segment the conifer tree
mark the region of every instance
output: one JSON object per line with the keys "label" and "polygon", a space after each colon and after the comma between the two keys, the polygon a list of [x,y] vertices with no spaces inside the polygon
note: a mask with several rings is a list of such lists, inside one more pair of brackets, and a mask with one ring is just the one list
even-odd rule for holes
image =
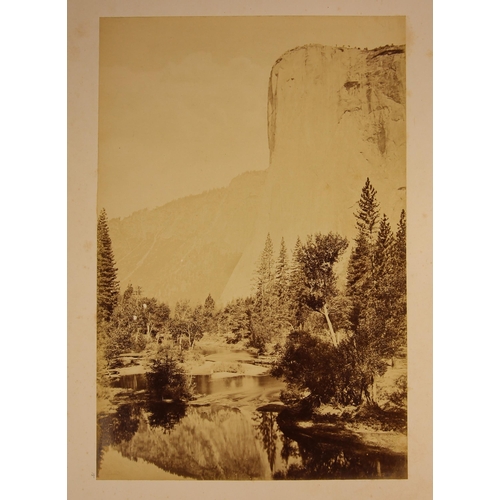
{"label": "conifer tree", "polygon": [[372,281],[367,295],[366,310],[363,316],[369,323],[372,342],[378,343],[378,351],[381,356],[391,357],[393,344],[392,340],[393,332],[390,323],[394,316],[395,284],[394,247],[394,239],[388,218],[385,213],[381,219],[374,251]]}
{"label": "conifer tree", "polygon": [[215,302],[210,293],[209,294],[205,300],[204,304],[204,308],[207,313],[213,316],[215,309]]}
{"label": "conifer tree", "polygon": [[376,199],[376,191],[371,184],[368,177],[362,190],[360,199],[358,202],[359,209],[355,215],[357,220],[356,224],[359,231],[362,234],[367,238],[370,243],[373,243],[373,239],[375,238],[376,234],[379,212],[379,205]]}
{"label": "conifer tree", "polygon": [[289,322],[290,305],[289,284],[290,277],[289,272],[289,268],[288,255],[284,239],[282,236],[280,250],[276,263],[275,278],[275,284],[274,291],[276,299],[276,312],[281,328],[284,328]]}
{"label": "conifer tree", "polygon": [[215,330],[215,302],[210,293],[205,300],[203,308],[204,326],[207,332],[211,332]]}
{"label": "conifer tree", "polygon": [[402,210],[393,247],[393,263],[394,269],[392,307],[393,314],[389,323],[394,343],[394,352],[405,350],[406,344],[407,316],[407,292],[406,269],[406,215],[404,210]]}
{"label": "conifer tree", "polygon": [[256,297],[256,309],[260,314],[264,314],[265,309],[269,306],[274,290],[275,279],[274,260],[274,253],[272,240],[269,233],[268,233],[263,251],[260,257],[257,268],[255,281]]}
{"label": "conifer tree", "polygon": [[98,219],[97,232],[97,320],[99,325],[103,321],[109,321],[112,313],[118,302],[119,290],[119,284],[117,278],[117,271],[115,264],[111,240],[109,234],[107,215],[105,209],[102,209]]}
{"label": "conifer tree", "polygon": [[380,222],[376,243],[374,248],[373,265],[373,273],[377,283],[386,276],[392,272],[393,258],[392,260],[393,253],[394,239],[390,224],[386,214],[383,214],[382,220]]}
{"label": "conifer tree", "polygon": [[283,237],[281,240],[280,251],[276,263],[275,277],[276,285],[276,294],[278,299],[282,300],[288,292],[289,278],[289,267],[287,251],[284,239]]}
{"label": "conifer tree", "polygon": [[275,267],[273,244],[270,234],[268,234],[265,243],[263,251],[258,262],[254,284],[255,288],[255,297],[251,325],[252,331],[251,335],[253,346],[262,349],[265,343],[274,341],[280,330],[280,324],[277,312],[276,282]]}
{"label": "conifer tree", "polygon": [[400,281],[399,285],[402,293],[403,291],[406,295],[406,215],[404,210],[402,210],[399,221],[396,236],[394,248],[396,266],[400,275],[399,277]]}
{"label": "conifer tree", "polygon": [[304,275],[301,260],[302,244],[299,236],[294,247],[290,269],[289,289],[290,303],[290,315],[294,327],[302,328],[304,324],[306,315],[305,305],[302,297],[303,297],[305,291],[304,286]]}
{"label": "conifer tree", "polygon": [[352,302],[352,313],[351,320],[355,329],[359,322],[360,316],[366,307],[366,302],[370,288],[373,282],[374,259],[379,215],[379,205],[376,199],[376,192],[369,180],[368,177],[362,190],[360,199],[358,202],[359,209],[355,214],[358,233],[355,239],[355,245],[351,254],[348,266],[346,291]]}

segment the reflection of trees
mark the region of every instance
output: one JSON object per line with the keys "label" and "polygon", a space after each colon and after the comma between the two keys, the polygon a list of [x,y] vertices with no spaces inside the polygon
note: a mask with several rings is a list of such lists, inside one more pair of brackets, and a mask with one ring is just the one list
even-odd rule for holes
{"label": "reflection of trees", "polygon": [[165,432],[172,429],[186,414],[186,407],[182,404],[169,404],[161,402],[149,402],[145,405],[145,409],[148,414],[148,421],[151,428],[161,428]]}
{"label": "reflection of trees", "polygon": [[101,432],[101,437],[103,445],[106,446],[110,444],[118,444],[124,441],[129,441],[138,430],[141,411],[140,405],[133,403],[121,405],[115,412],[100,419],[99,421]]}
{"label": "reflection of trees", "polygon": [[215,480],[256,479],[264,477],[267,469],[265,461],[256,445],[251,426],[246,417],[237,409],[224,407],[198,408],[186,407],[186,414],[177,425],[167,433],[157,428],[140,429],[129,443],[121,443],[118,448],[122,455],[133,460],[140,458],[164,470],[186,478]]}
{"label": "reflection of trees", "polygon": [[108,446],[130,441],[139,428],[141,413],[141,408],[139,404],[132,403],[121,405],[114,413],[103,416],[98,419],[97,426],[97,472],[99,472],[101,462],[104,450]]}
{"label": "reflection of trees", "polygon": [[276,414],[273,412],[264,412],[257,412],[256,416],[252,418],[258,422],[257,429],[260,435],[260,438],[266,451],[271,470],[273,473],[276,456],[276,452],[278,435],[278,427],[276,421]]}
{"label": "reflection of trees", "polygon": [[280,471],[274,474],[274,479],[337,479],[390,478],[406,478],[406,457],[377,451],[363,446],[358,443],[344,441],[339,446],[334,443],[322,442],[310,437],[300,437],[296,436],[302,464],[291,464],[284,472]]}
{"label": "reflection of trees", "polygon": [[[101,463],[105,448],[111,445],[118,445],[129,442],[141,428],[148,425],[153,428],[161,428],[165,432],[172,429],[186,414],[186,410],[185,405],[179,404],[170,404],[159,402],[137,401],[137,402],[124,404],[118,407],[116,412],[98,418],[97,427],[97,472],[99,472]],[[144,411],[147,415],[147,421],[145,417]]]}
{"label": "reflection of trees", "polygon": [[283,433],[281,435],[282,446],[281,453],[281,457],[288,466],[288,462],[291,457],[299,457],[299,449],[297,443],[292,439],[287,436]]}
{"label": "reflection of trees", "polygon": [[[257,412],[254,418],[254,427],[238,409],[223,407],[195,408],[161,402],[136,401],[119,406],[115,413],[99,418],[97,432],[97,459],[98,473],[104,449],[112,445],[124,456],[133,460],[141,458],[165,470],[187,477],[199,479],[252,479],[265,477],[269,470],[256,439],[263,444],[274,479],[331,479],[406,478],[406,456],[392,455],[364,445],[349,435],[329,436],[305,436],[303,432],[296,434],[288,427],[284,433],[278,424],[276,412]],[[276,465],[280,454],[283,461],[282,465]],[[277,471],[281,466],[286,469]]]}

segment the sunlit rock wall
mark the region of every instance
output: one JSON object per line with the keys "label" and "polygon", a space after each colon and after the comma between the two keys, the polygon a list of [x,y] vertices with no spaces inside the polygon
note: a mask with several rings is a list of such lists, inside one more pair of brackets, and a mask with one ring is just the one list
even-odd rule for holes
{"label": "sunlit rock wall", "polygon": [[270,155],[270,165],[264,186],[253,237],[235,268],[222,295],[223,301],[250,292],[250,279],[267,234],[271,233],[277,250],[280,238],[284,236],[289,248],[293,248],[297,235],[303,238],[310,233],[334,231],[351,238],[355,235],[355,220],[353,215],[364,182],[368,176],[378,193],[381,213],[387,213],[395,229],[401,209],[405,207],[406,186],[405,56],[404,47],[388,46],[374,50],[310,45],[288,51],[275,64],[271,71],[269,82],[268,117],[268,132]]}

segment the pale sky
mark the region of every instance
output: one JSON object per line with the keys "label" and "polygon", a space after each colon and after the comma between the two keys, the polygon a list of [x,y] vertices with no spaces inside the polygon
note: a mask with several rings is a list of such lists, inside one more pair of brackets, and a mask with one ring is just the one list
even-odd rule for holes
{"label": "pale sky", "polygon": [[244,171],[267,169],[269,159],[267,137],[267,98],[269,73],[275,61],[289,49],[309,43],[373,48],[388,44],[405,44],[405,18],[396,17],[164,17],[160,18],[102,18],[100,22],[100,47],[98,209],[105,207],[110,218],[126,216],[137,210],[159,206],[177,198],[228,185],[231,179]]}

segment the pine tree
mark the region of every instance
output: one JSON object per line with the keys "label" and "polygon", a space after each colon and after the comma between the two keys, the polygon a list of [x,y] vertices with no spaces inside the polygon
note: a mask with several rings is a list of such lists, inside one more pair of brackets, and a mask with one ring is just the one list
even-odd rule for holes
{"label": "pine tree", "polygon": [[300,238],[298,236],[293,252],[290,267],[289,289],[290,303],[290,315],[292,323],[295,328],[302,328],[305,320],[303,301],[301,299],[303,287],[303,278],[302,267],[299,256],[301,251],[302,245]]}
{"label": "pine tree", "polygon": [[212,333],[215,329],[215,302],[210,293],[205,300],[203,308],[204,326],[205,330]]}
{"label": "pine tree", "polygon": [[287,325],[290,325],[289,319],[290,313],[290,297],[289,293],[290,283],[290,272],[288,259],[288,255],[284,239],[283,237],[281,240],[280,251],[276,262],[275,279],[275,284],[274,291],[276,299],[277,316],[281,329],[286,328]]}
{"label": "pine tree", "polygon": [[287,251],[285,243],[284,238],[281,239],[280,252],[278,258],[276,262],[275,279],[276,285],[276,294],[279,300],[284,300],[288,291],[289,285],[289,267]]}
{"label": "pine tree", "polygon": [[391,272],[392,260],[393,253],[394,239],[390,224],[386,214],[383,214],[379,227],[376,243],[374,248],[373,263],[373,270],[374,278],[378,281],[384,278],[384,276]]}
{"label": "pine tree", "polygon": [[406,215],[404,210],[402,210],[396,234],[395,242],[393,246],[393,257],[394,275],[392,305],[392,317],[389,323],[393,340],[394,353],[400,352],[406,349],[407,314],[407,292],[406,269]]}
{"label": "pine tree", "polygon": [[400,273],[399,279],[401,280],[400,286],[402,292],[406,293],[406,215],[404,210],[402,210],[399,221],[398,226],[394,248],[396,265],[399,273]]}
{"label": "pine tree", "polygon": [[269,305],[274,291],[275,277],[273,244],[269,232],[265,242],[264,248],[259,260],[256,275],[255,282],[256,308],[258,312],[263,315],[266,309]]}
{"label": "pine tree", "polygon": [[252,318],[252,332],[251,336],[253,345],[262,349],[264,344],[275,341],[280,331],[280,325],[277,310],[276,281],[274,255],[273,244],[269,233],[265,242],[263,251],[258,262],[254,284],[255,284],[255,294]]}
{"label": "pine tree", "polygon": [[112,313],[118,302],[119,290],[119,284],[117,278],[117,274],[109,231],[106,211],[103,208],[98,218],[97,233],[97,320],[99,325],[103,321],[109,321]]}
{"label": "pine tree", "polygon": [[367,298],[367,311],[363,317],[371,317],[370,334],[373,340],[378,344],[378,351],[381,356],[388,357],[392,357],[393,337],[393,332],[390,326],[391,320],[394,316],[395,284],[394,245],[394,237],[387,216],[384,214],[380,223],[374,251],[372,281],[371,285]]}
{"label": "pine tree", "polygon": [[213,316],[213,315],[215,311],[215,302],[210,293],[205,300],[204,304],[204,308],[207,314]]}
{"label": "pine tree", "polygon": [[360,199],[358,202],[359,209],[355,215],[357,220],[357,227],[360,233],[366,237],[371,244],[375,238],[378,220],[379,210],[379,205],[376,199],[376,191],[371,184],[368,177],[362,190]]}
{"label": "pine tree", "polygon": [[366,183],[362,189],[360,200],[358,202],[359,209],[355,214],[358,233],[355,239],[355,246],[352,251],[348,266],[346,291],[352,302],[352,313],[351,320],[355,329],[359,322],[360,316],[365,308],[370,288],[373,283],[374,260],[379,214],[379,205],[376,199],[376,192],[367,177]]}

